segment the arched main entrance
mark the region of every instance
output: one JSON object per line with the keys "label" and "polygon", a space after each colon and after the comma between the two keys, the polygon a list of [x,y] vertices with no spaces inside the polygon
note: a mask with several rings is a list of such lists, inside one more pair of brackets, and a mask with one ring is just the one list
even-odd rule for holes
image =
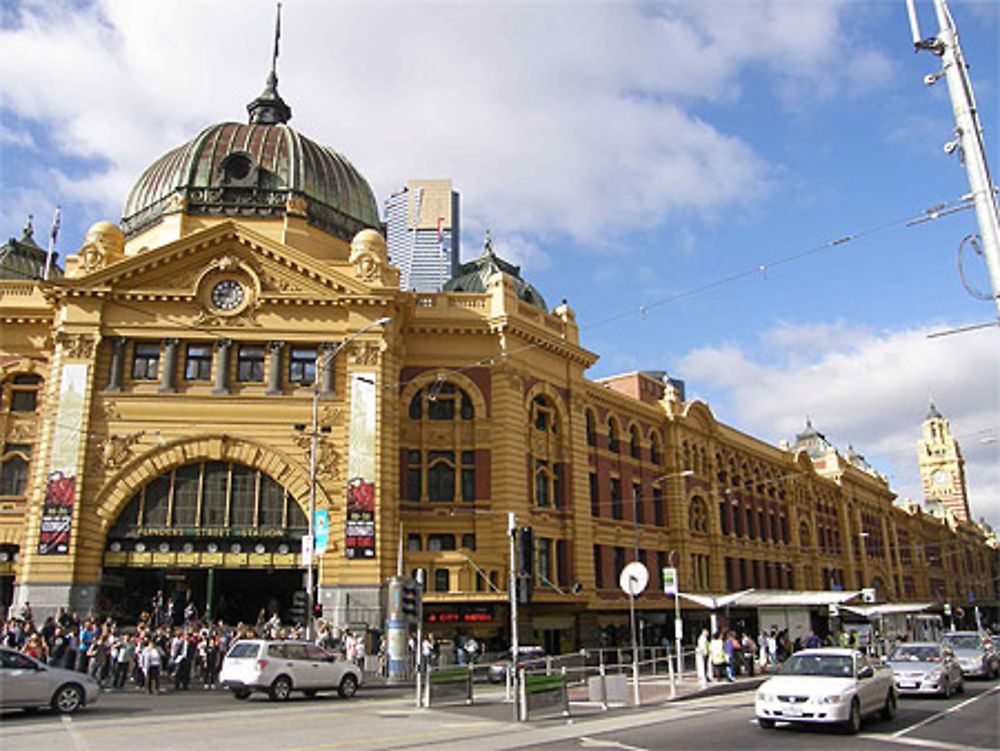
{"label": "arched main entrance", "polygon": [[[260,615],[278,613],[284,623],[300,620],[304,614],[295,610],[303,584],[299,560],[300,541],[307,530],[307,519],[294,496],[264,471],[233,461],[205,460],[177,466],[145,483],[123,508],[106,536],[99,609],[116,615],[125,622],[134,622],[143,611],[162,621],[167,618],[167,600],[172,601],[172,622],[181,623],[186,605],[193,602],[198,614],[230,623],[256,621]],[[158,592],[162,592],[162,609],[153,603]]]}

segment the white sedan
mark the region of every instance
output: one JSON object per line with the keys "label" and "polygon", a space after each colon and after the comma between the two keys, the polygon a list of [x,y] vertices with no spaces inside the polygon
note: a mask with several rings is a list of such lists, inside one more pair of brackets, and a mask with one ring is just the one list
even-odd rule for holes
{"label": "white sedan", "polygon": [[887,721],[895,715],[897,700],[891,669],[873,663],[863,654],[855,650],[838,648],[822,648],[798,651],[782,665],[779,674],[762,684],[756,692],[755,711],[758,724],[763,729],[773,728],[777,722],[810,723],[827,723],[840,725],[848,732],[856,734],[865,715],[878,713]]}

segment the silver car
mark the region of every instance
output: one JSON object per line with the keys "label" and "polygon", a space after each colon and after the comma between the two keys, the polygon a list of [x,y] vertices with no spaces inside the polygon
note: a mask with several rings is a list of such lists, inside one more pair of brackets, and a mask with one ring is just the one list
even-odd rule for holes
{"label": "silver car", "polygon": [[255,639],[238,641],[231,647],[224,660],[219,678],[221,684],[230,690],[237,699],[247,699],[253,691],[265,692],[273,700],[280,701],[287,700],[293,691],[302,691],[308,698],[319,691],[336,690],[343,699],[353,696],[362,681],[362,672],[356,665],[313,644],[299,641],[272,641]]}
{"label": "silver car", "polygon": [[961,666],[950,648],[934,642],[914,642],[900,644],[893,649],[886,661],[892,669],[897,693],[929,694],[938,694],[946,698],[950,697],[953,693],[963,693],[964,687]]}
{"label": "silver car", "polygon": [[995,678],[1000,676],[1000,655],[995,644],[988,636],[975,631],[955,631],[945,633],[942,638],[943,644],[953,650],[961,666],[963,674],[967,677],[976,677]]}
{"label": "silver car", "polygon": [[94,703],[100,692],[100,687],[96,681],[84,674],[47,665],[17,651],[7,648],[0,648],[0,708],[13,708],[36,709],[42,707],[50,707],[54,710],[66,714],[72,713],[82,706]]}

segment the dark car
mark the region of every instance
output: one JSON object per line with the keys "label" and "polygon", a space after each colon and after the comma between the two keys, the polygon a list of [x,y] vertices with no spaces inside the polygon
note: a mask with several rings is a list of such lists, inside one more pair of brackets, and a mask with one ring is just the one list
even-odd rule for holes
{"label": "dark car", "polygon": [[[491,663],[489,667],[488,678],[491,683],[499,683],[504,682],[507,674],[511,667],[512,661],[509,656],[505,656]],[[520,646],[518,649],[518,666],[522,666],[527,662],[543,659],[547,656],[543,647],[535,646]]]}

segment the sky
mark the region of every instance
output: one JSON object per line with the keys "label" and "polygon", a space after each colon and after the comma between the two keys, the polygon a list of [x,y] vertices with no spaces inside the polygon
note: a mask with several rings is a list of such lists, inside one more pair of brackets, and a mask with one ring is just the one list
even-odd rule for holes
{"label": "sky", "polygon": [[[913,51],[904,0],[793,0],[420,2],[284,0],[278,69],[280,93],[293,109],[292,127],[345,155],[368,179],[381,203],[410,179],[451,178],[462,199],[463,257],[477,256],[488,228],[497,253],[517,263],[552,307],[565,298],[575,311],[583,345],[601,356],[589,378],[654,368],[686,381],[688,398],[705,400],[719,420],[772,444],[795,437],[808,419],[845,453],[851,445],[885,475],[898,496],[921,500],[916,447],[932,399],[962,445],[973,516],[1000,527],[1000,327],[928,336],[996,320],[982,257],[962,239],[978,230],[968,209],[907,227],[930,208],[958,201],[969,189],[963,167],[941,147],[953,137],[954,122],[944,82],[925,86],[924,77],[941,69],[937,57]],[[18,237],[29,213],[44,245],[56,203],[63,208],[57,252],[74,254],[91,223],[119,219],[130,187],[145,167],[213,122],[246,120],[245,106],[262,90],[271,61],[274,9],[272,0],[177,0],[155,3],[124,0],[0,0],[0,234]],[[951,0],[995,173],[1000,169],[1000,5],[993,0]],[[915,0],[925,38],[937,31],[931,0]]]}

